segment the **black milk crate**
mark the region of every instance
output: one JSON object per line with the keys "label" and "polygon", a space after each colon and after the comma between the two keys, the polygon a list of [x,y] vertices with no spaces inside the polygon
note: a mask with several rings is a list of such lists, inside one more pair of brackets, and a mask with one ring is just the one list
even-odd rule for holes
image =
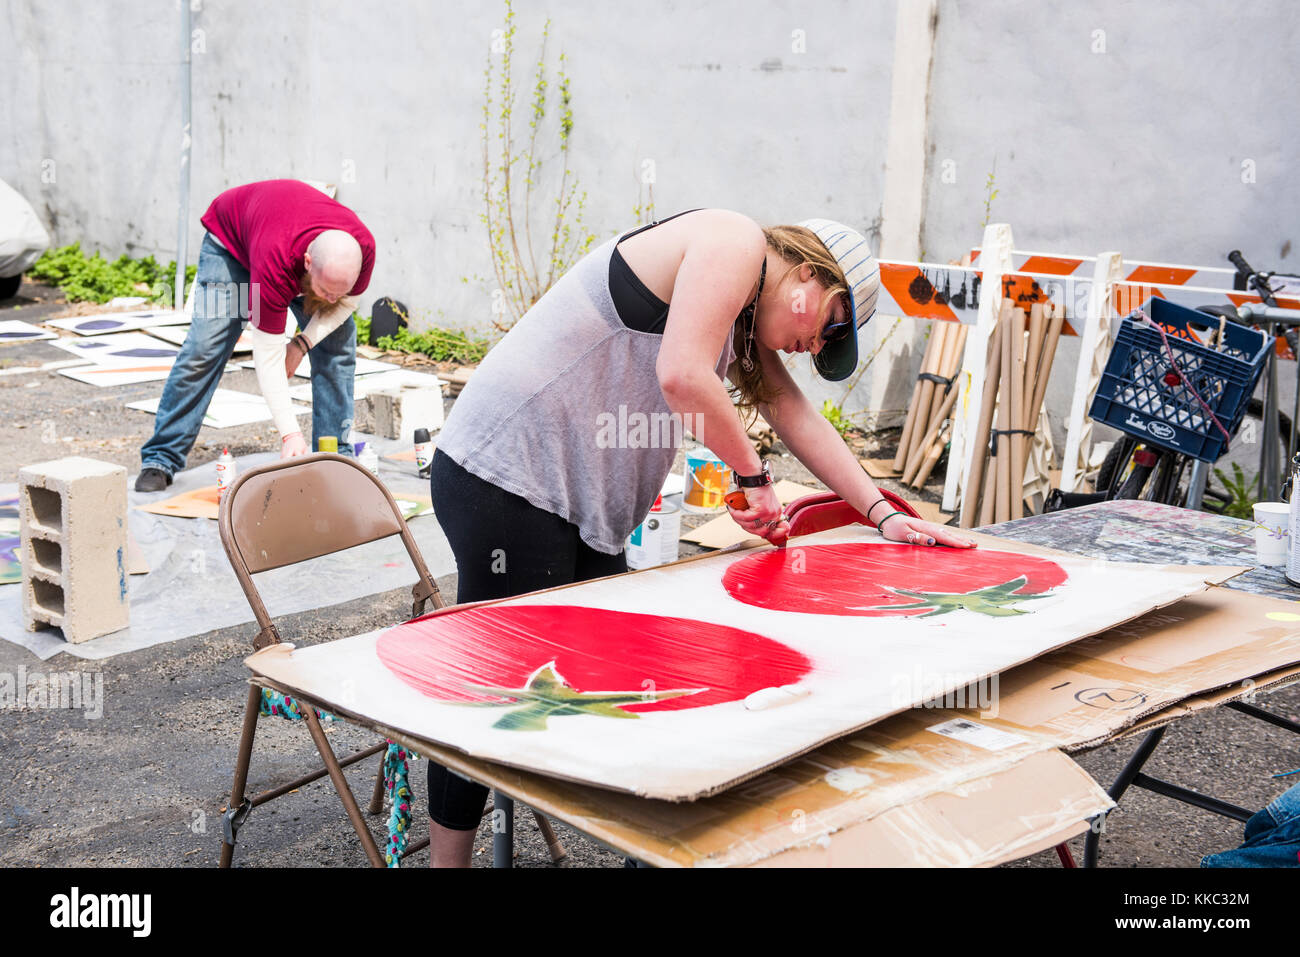
{"label": "black milk crate", "polygon": [[[1091,418],[1148,442],[1208,462],[1216,461],[1227,449],[1227,440],[1173,368],[1159,332],[1139,319],[1126,318],[1121,325],[1090,411]],[[1179,369],[1230,435],[1237,431],[1274,340],[1262,332],[1228,321],[1219,351],[1202,344],[1218,332],[1219,318],[1154,298],[1142,310],[1164,330]]]}

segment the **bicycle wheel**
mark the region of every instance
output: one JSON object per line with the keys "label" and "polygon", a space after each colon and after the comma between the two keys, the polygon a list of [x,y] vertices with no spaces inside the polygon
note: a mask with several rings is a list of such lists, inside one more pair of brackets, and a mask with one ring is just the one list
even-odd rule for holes
{"label": "bicycle wheel", "polygon": [[1149,478],[1160,462],[1167,454],[1141,446],[1132,455],[1133,467],[1116,492],[1114,498],[1119,499],[1136,499],[1141,498]]}

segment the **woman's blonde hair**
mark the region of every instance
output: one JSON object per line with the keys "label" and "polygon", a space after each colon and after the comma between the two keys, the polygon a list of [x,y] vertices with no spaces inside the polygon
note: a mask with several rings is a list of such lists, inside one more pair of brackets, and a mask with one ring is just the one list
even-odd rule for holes
{"label": "woman's blonde hair", "polygon": [[[847,281],[837,261],[815,233],[803,226],[779,225],[762,229],[768,246],[781,257],[788,267],[779,277],[768,277],[767,281],[780,285],[807,264],[814,276],[830,293],[822,299],[818,325],[824,324],[836,297],[849,291]],[[746,340],[752,329],[752,322],[747,329],[745,322],[737,322],[733,334],[733,343],[737,358],[738,381],[733,382],[731,390],[744,419],[752,423],[758,405],[771,402],[780,392],[764,380],[761,366],[756,360],[750,373],[746,373],[739,364],[739,358],[746,354]]]}

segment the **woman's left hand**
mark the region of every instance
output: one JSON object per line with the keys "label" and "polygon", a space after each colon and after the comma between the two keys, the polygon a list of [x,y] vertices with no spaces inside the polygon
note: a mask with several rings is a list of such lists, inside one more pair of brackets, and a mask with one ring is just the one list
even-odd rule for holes
{"label": "woman's left hand", "polygon": [[942,545],[959,548],[976,548],[976,542],[954,532],[945,526],[909,517],[899,511],[883,520],[878,528],[883,537],[890,541],[923,546],[934,545]]}

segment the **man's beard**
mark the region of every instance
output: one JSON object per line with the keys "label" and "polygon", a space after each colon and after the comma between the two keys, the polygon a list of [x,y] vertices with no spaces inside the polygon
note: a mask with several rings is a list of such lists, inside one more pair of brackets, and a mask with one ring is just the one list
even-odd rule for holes
{"label": "man's beard", "polygon": [[304,298],[303,309],[304,314],[308,319],[330,308],[332,304],[314,293],[310,283],[310,277],[308,273],[304,273],[300,281],[300,291]]}

